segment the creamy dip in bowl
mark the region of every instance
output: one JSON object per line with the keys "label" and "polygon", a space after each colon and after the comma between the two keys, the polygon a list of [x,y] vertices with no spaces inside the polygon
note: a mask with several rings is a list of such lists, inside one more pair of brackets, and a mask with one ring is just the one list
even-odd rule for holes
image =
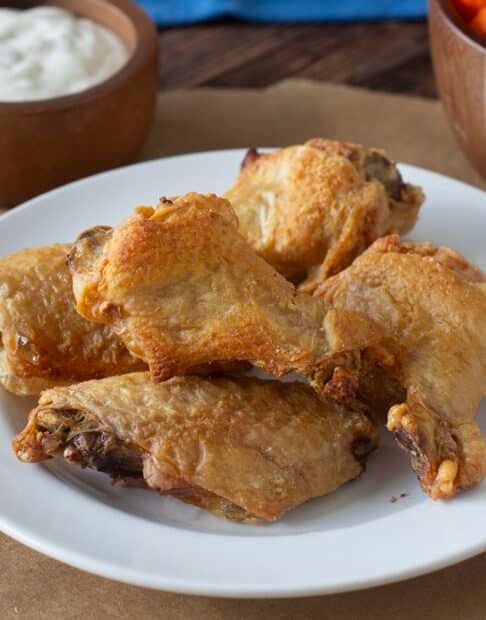
{"label": "creamy dip in bowl", "polygon": [[77,16],[59,7],[51,6],[40,6],[25,10],[0,8],[0,101],[31,101],[67,95],[85,90],[114,75],[128,60],[129,52],[123,41],[111,30],[89,19]]}
{"label": "creamy dip in bowl", "polygon": [[[51,188],[97,172],[131,163],[137,157],[152,123],[158,83],[158,35],[154,24],[133,0],[0,0],[0,9],[8,9],[0,23],[0,47],[3,51],[3,58],[0,62],[0,208],[8,208]],[[30,20],[30,15],[43,17],[22,28],[23,19]],[[14,39],[21,43],[22,53],[13,44]],[[22,9],[11,14],[10,9]],[[23,55],[24,61],[15,62]]]}

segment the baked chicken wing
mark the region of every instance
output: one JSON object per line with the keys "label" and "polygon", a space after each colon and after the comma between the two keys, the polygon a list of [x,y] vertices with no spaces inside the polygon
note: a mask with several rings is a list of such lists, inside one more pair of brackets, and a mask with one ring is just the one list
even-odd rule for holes
{"label": "baked chicken wing", "polygon": [[365,398],[372,407],[382,405],[385,399],[389,408],[387,427],[395,434],[399,444],[409,451],[422,488],[434,498],[445,498],[480,481],[486,474],[486,447],[479,428],[474,420],[481,398],[486,392],[486,287],[484,275],[457,253],[447,248],[437,248],[430,244],[400,243],[398,236],[390,236],[377,241],[345,271],[323,283],[316,293],[338,308],[357,310],[367,314],[380,324],[390,340],[388,348],[394,358],[378,372],[363,378]]}
{"label": "baked chicken wing", "polygon": [[52,389],[42,394],[37,408],[32,411],[26,428],[14,441],[13,446],[18,458],[25,462],[37,462],[62,455],[67,462],[107,473],[114,479],[138,480],[165,495],[170,495],[230,519],[252,520],[256,517],[271,521],[305,501],[331,492],[344,483],[358,477],[363,470],[368,454],[377,446],[378,436],[374,423],[363,414],[344,409],[332,401],[319,398],[311,388],[301,383],[284,383],[253,378],[221,378],[177,377],[163,383],[152,384],[148,373],[134,373]]}
{"label": "baked chicken wing", "polygon": [[287,278],[300,283],[303,289],[310,293],[320,281],[342,270],[376,239],[390,232],[405,233],[413,227],[424,198],[420,188],[404,183],[394,163],[387,159],[382,151],[364,148],[358,145],[321,139],[313,139],[302,145],[288,147],[273,153],[260,155],[254,150],[249,151],[243,163],[240,175],[235,184],[225,195],[231,202],[240,221],[240,232],[261,256]]}
{"label": "baked chicken wing", "polygon": [[132,371],[145,368],[143,363],[132,357],[119,339],[110,328],[86,321],[76,312],[70,273],[65,264],[67,252],[70,246],[58,244],[54,246],[25,250],[0,259],[0,382],[6,389],[19,395],[36,394],[47,387]]}
{"label": "baked chicken wing", "polygon": [[373,322],[352,311],[335,311],[323,302],[304,293],[300,293],[257,254],[238,233],[238,221],[228,201],[213,195],[188,194],[173,201],[165,200],[156,209],[141,207],[135,210],[135,214],[115,229],[96,228],[83,233],[74,245],[69,258],[78,310],[85,318],[113,326],[132,354],[148,362],[154,382],[174,376],[195,373],[194,369],[211,362],[234,361],[249,361],[266,372],[278,376],[294,371],[307,377],[320,389],[329,378],[333,365],[355,364],[360,351],[380,340],[381,332]]}

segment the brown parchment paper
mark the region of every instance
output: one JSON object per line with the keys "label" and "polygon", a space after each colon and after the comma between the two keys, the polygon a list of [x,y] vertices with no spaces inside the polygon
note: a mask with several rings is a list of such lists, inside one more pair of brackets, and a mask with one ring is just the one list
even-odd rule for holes
{"label": "brown parchment paper", "polygon": [[[224,148],[254,146],[275,146],[301,142],[313,136],[326,136],[385,148],[393,158],[437,171],[485,188],[486,184],[475,172],[458,149],[449,130],[440,103],[423,99],[385,94],[300,80],[289,80],[265,90],[218,90],[204,89],[160,94],[154,127],[141,159],[147,159],[187,152]],[[280,620],[326,618],[377,620],[423,618],[444,620],[461,618],[486,619],[486,554],[433,574],[396,584],[359,592],[304,599],[274,600],[228,600],[186,596],[142,589],[117,583],[85,573],[39,554],[0,534],[0,619],[51,620],[61,618],[89,620],[166,618],[172,620],[214,620],[227,619]],[[458,530],[467,527],[467,523],[457,523]],[[315,552],[325,554],[325,548]]]}
{"label": "brown parchment paper", "polygon": [[388,94],[343,86],[313,82],[306,80],[287,80],[265,90],[233,90],[203,89],[168,93],[159,97],[157,121],[143,154],[144,159],[195,151],[252,146],[280,146],[302,142],[310,137],[319,136],[351,141],[383,148],[396,160],[424,167],[485,188],[486,184],[467,161],[457,145],[450,131],[440,102],[414,97]]}

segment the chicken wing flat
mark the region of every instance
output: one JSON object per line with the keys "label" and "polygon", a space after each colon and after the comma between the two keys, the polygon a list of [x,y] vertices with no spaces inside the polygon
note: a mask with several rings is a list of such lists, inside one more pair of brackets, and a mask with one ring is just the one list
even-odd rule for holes
{"label": "chicken wing flat", "polygon": [[392,343],[388,347],[394,356],[393,364],[389,359],[388,369],[365,379],[366,398],[372,406],[386,394],[389,409],[387,427],[395,434],[399,444],[408,450],[423,489],[434,498],[445,498],[480,481],[486,474],[486,447],[479,428],[474,420],[481,398],[486,392],[486,287],[484,275],[457,253],[447,248],[437,248],[430,244],[400,243],[398,236],[390,236],[377,241],[346,270],[323,283],[316,293],[337,307],[363,311],[379,323]]}
{"label": "chicken wing flat", "polygon": [[343,408],[332,401],[318,397],[310,387],[300,383],[286,383],[249,378],[221,378],[177,377],[163,383],[153,384],[148,373],[134,373],[45,391],[41,396],[38,407],[31,412],[26,428],[14,441],[13,446],[18,458],[25,462],[37,462],[62,455],[67,462],[107,473],[114,479],[141,480],[149,487],[230,519],[251,520],[256,517],[270,521],[276,520],[285,512],[308,500],[331,492],[346,482],[357,478],[363,471],[368,454],[378,445],[377,427],[367,416]]}
{"label": "chicken wing flat", "polygon": [[311,292],[320,281],[339,272],[376,239],[390,232],[406,233],[414,226],[424,197],[420,188],[404,183],[398,169],[380,150],[368,149],[358,145],[321,139],[313,139],[302,145],[288,147],[273,153],[261,155],[254,150],[249,151],[243,163],[240,175],[235,184],[225,195],[231,202],[240,221],[240,232],[260,255],[286,277],[300,284],[305,291]]}
{"label": "chicken wing flat", "polygon": [[333,364],[355,364],[360,351],[381,339],[381,332],[372,321],[352,311],[335,311],[323,302],[304,293],[300,293],[257,254],[238,233],[238,221],[228,201],[213,195],[188,194],[173,201],[167,200],[154,209],[147,207],[137,208],[133,216],[114,229],[96,228],[83,233],[74,245],[69,258],[78,310],[85,318],[112,325],[132,354],[148,362],[154,382],[175,376],[194,373],[194,368],[210,363],[228,361],[248,361],[270,374],[278,376],[294,371],[308,377],[319,389],[329,378]]}
{"label": "chicken wing flat", "polygon": [[19,395],[36,394],[48,387],[145,368],[141,361],[133,358],[119,339],[110,328],[86,321],[76,312],[70,273],[65,264],[69,245],[55,245],[48,247],[24,250],[0,259],[0,382],[6,389]]}

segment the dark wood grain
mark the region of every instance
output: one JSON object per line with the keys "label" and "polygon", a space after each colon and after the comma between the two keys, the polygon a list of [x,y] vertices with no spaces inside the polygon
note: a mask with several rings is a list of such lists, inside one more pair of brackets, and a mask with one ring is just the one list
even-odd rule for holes
{"label": "dark wood grain", "polygon": [[425,21],[405,22],[393,22],[305,25],[264,25],[233,22],[219,22],[182,28],[165,29],[160,32],[160,87],[166,89],[185,88],[201,86],[224,87],[265,87],[285,78],[302,77],[401,93],[418,94],[430,97],[437,97],[428,46],[427,28]]}

